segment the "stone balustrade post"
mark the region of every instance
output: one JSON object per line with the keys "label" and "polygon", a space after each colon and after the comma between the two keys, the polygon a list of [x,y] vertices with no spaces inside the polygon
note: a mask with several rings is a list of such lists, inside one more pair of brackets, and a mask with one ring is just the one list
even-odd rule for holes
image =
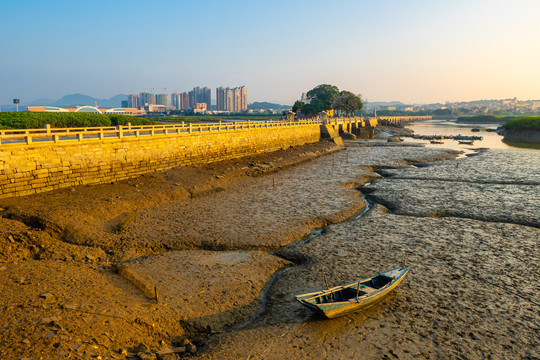
{"label": "stone balustrade post", "polygon": [[116,129],[117,129],[119,139],[120,138],[124,137],[123,136],[123,130],[122,132],[123,128],[122,125],[117,125]]}
{"label": "stone balustrade post", "polygon": [[50,134],[51,132],[51,125],[49,124],[45,124],[45,127],[44,125],[46,132],[46,134]]}

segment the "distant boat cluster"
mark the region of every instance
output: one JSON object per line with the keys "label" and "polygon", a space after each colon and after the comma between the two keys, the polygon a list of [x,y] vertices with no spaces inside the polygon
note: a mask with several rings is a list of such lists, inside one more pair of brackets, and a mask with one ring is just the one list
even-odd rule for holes
{"label": "distant boat cluster", "polygon": [[426,140],[443,140],[445,139],[456,140],[460,141],[461,140],[469,141],[474,140],[483,140],[483,136],[472,136],[454,135],[456,136],[448,135],[426,135],[410,134],[412,135],[407,135],[405,136],[411,137],[415,139]]}
{"label": "distant boat cluster", "polygon": [[459,144],[468,145],[474,145],[474,140],[483,140],[483,136],[473,136],[453,135],[455,136],[449,135],[425,135],[411,134],[406,136],[416,139],[421,140],[428,140],[432,144],[443,144],[445,139],[451,140],[455,140],[459,142]]}

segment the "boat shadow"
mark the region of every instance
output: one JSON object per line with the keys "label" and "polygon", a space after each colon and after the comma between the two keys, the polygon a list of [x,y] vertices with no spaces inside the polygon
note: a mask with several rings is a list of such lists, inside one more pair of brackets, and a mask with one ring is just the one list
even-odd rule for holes
{"label": "boat shadow", "polygon": [[257,315],[261,304],[255,301],[246,306],[236,308],[213,315],[184,320],[182,324],[188,334],[193,335],[209,335],[222,332],[237,332],[248,331],[260,328],[283,327],[292,327],[299,326],[309,333],[321,333],[337,335],[343,334],[351,331],[351,324],[354,324],[354,328],[362,327],[371,322],[376,322],[384,318],[401,300],[403,296],[397,292],[393,292],[369,307],[356,312],[332,319],[328,319],[310,311],[294,300],[283,299],[284,303],[269,303],[264,311]]}

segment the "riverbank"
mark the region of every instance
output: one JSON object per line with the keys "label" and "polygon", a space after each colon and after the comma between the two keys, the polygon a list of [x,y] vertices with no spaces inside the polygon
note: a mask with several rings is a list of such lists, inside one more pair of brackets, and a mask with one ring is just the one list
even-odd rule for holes
{"label": "riverbank", "polygon": [[535,144],[540,146],[540,130],[516,129],[510,130],[503,130],[500,134],[504,136],[504,141],[508,143],[529,144]]}
{"label": "riverbank", "polygon": [[[356,188],[378,178],[374,184],[392,181],[381,169],[416,169],[412,164],[455,158],[455,152],[385,143],[369,147],[360,141],[348,143],[345,152],[328,142],[247,159],[195,168],[185,167],[113,184],[78,188],[0,202],[2,258],[0,280],[3,317],[0,352],[3,358],[93,356],[123,359],[122,350],[133,355],[175,346],[191,350],[197,358],[309,358],[317,354],[327,358],[380,358],[386,356],[433,356],[460,351],[463,357],[493,348],[496,358],[504,351],[534,355],[531,336],[498,338],[506,327],[515,326],[516,333],[528,332],[538,318],[523,299],[508,298],[487,285],[464,285],[456,278],[455,294],[435,285],[446,282],[453,272],[443,266],[449,261],[463,266],[484,240],[498,248],[495,254],[482,253],[488,259],[504,254],[519,254],[528,263],[504,268],[504,276],[523,275],[539,263],[525,251],[538,236],[538,228],[516,224],[492,224],[480,220],[394,215],[377,206],[364,218],[346,221],[366,204]],[[411,273],[397,291],[369,310],[341,319],[322,321],[291,300],[294,295],[324,286],[324,274],[333,285],[374,273],[394,265],[411,266]],[[477,314],[478,289],[491,301],[495,295],[509,313],[501,317],[489,307]],[[262,314],[232,332],[224,331],[244,320],[261,305],[265,293],[266,305]],[[488,333],[467,323],[470,318],[499,325]],[[322,234],[301,242],[295,241],[322,226]],[[506,244],[503,239],[509,232],[520,238],[519,243]],[[466,234],[474,230],[473,240],[456,238],[457,234]],[[460,327],[470,331],[460,335]],[[412,186],[424,186],[422,180]],[[264,290],[272,277],[272,286]]]}

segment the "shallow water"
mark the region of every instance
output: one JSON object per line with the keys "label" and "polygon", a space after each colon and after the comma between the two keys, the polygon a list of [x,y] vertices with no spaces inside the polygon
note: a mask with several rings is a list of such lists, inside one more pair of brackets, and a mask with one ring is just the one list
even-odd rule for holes
{"label": "shallow water", "polygon": [[[476,136],[482,136],[484,140],[475,140],[473,145],[467,145],[461,144],[456,140],[445,139],[443,144],[432,144],[427,140],[419,140],[410,138],[406,138],[407,141],[426,144],[427,147],[448,148],[456,150],[460,150],[480,148],[501,149],[519,149],[520,147],[510,145],[502,141],[503,137],[495,132],[486,130],[495,130],[502,124],[496,123],[458,123],[454,120],[443,119],[439,120],[432,120],[407,124],[406,128],[413,130],[415,134],[424,135],[439,135],[448,136],[453,135]],[[473,132],[472,129],[480,129],[480,132]]]}

